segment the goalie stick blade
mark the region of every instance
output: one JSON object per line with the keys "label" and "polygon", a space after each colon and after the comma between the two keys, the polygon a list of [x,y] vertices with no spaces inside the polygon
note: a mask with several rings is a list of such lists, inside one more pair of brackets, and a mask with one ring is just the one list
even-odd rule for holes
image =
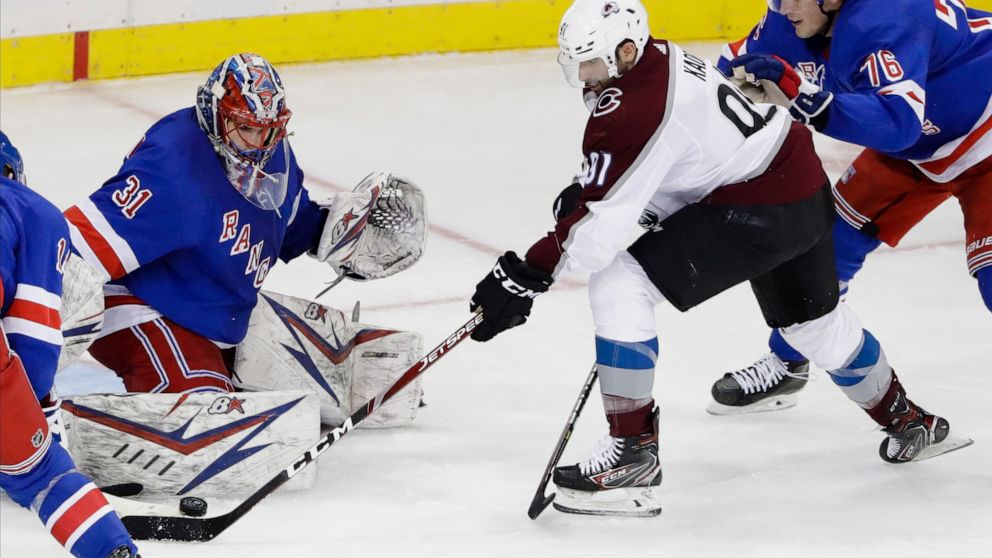
{"label": "goalie stick blade", "polygon": [[528,510],[528,515],[530,519],[535,520],[553,501],[555,497],[554,493],[544,497],[542,494],[537,495],[531,504]]}

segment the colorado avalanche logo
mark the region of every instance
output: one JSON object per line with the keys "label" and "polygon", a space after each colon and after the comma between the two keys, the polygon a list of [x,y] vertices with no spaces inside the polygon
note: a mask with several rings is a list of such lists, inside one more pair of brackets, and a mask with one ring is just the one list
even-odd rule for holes
{"label": "colorado avalanche logo", "polygon": [[606,3],[603,7],[602,11],[602,15],[604,18],[616,13],[620,12],[618,5],[614,2],[611,1]]}
{"label": "colorado avalanche logo", "polygon": [[593,112],[593,117],[600,117],[611,113],[621,106],[621,99],[623,92],[617,88],[608,88],[603,91],[598,98],[596,106]]}

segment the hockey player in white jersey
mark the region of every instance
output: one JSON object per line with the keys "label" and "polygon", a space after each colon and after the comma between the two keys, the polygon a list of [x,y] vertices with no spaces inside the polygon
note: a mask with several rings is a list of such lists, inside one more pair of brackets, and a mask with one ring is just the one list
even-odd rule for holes
{"label": "hockey player in white jersey", "polygon": [[[549,289],[555,278],[569,272],[591,272],[589,292],[595,326],[597,364],[610,432],[587,460],[554,470],[558,510],[590,514],[653,515],[661,511],[654,490],[662,476],[658,453],[658,415],[652,393],[658,349],[653,308],[665,299],[683,312],[744,281],[750,281],[766,322],[823,368],[852,381],[845,393],[886,430],[880,457],[893,463],[912,460],[946,439],[949,422],[910,403],[876,339],[839,300],[831,237],[833,206],[829,184],[806,128],[792,121],[785,109],[751,102],[714,67],[671,42],[650,38],[645,8],[636,0],[577,0],[564,16],[559,31],[559,61],[571,85],[584,88],[591,113],[583,142],[582,190],[576,208],[559,208],[556,228],[530,248],[523,259],[508,251],[477,286],[471,307],[482,308],[484,320],[471,336],[481,342],[526,321],[535,297]],[[648,230],[629,246],[627,227],[635,221]]]}

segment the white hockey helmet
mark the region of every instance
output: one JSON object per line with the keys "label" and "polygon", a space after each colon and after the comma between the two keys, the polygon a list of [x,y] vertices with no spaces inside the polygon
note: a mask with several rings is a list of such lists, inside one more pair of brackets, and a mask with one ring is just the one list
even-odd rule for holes
{"label": "white hockey helmet", "polygon": [[587,86],[579,77],[579,64],[600,58],[605,65],[609,78],[620,78],[616,52],[617,47],[627,40],[632,41],[637,49],[636,63],[643,53],[649,38],[648,14],[639,0],[576,0],[563,16],[558,35],[560,51],[558,59],[567,80],[573,87],[581,88]]}

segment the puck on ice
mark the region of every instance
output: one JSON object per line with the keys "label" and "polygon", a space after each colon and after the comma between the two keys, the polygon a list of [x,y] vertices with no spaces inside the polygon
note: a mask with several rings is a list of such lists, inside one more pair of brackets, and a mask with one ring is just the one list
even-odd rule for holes
{"label": "puck on ice", "polygon": [[201,517],[206,514],[208,505],[206,501],[197,497],[183,497],[179,503],[179,510],[184,515],[192,517]]}

